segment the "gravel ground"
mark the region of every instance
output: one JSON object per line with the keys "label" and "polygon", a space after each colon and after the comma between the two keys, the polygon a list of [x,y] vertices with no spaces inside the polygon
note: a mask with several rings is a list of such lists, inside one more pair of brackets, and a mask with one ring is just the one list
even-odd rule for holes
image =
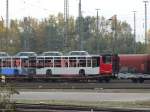
{"label": "gravel ground", "polygon": [[14,94],[13,99],[22,100],[57,100],[74,101],[86,101],[90,102],[90,101],[94,102],[99,101],[150,101],[150,94],[148,93],[111,93],[95,92],[59,92],[61,91],[57,92],[31,92],[27,91],[29,92],[20,92],[20,94],[19,95],[15,95]]}
{"label": "gravel ground", "polygon": [[105,93],[150,93],[150,89],[106,89],[100,88],[97,88],[93,89],[18,89],[18,91],[23,92],[95,92],[102,93],[100,92]]}

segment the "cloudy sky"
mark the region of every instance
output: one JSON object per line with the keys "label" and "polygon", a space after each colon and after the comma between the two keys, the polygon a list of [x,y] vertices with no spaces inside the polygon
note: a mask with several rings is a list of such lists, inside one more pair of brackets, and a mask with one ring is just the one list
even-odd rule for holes
{"label": "cloudy sky", "polygon": [[[133,29],[133,12],[131,11],[137,11],[136,16],[137,40],[143,41],[144,39],[144,5],[143,0],[81,0],[82,2],[82,12],[83,16],[87,16],[88,15],[92,16],[96,16],[96,10],[94,9],[100,8],[99,15],[109,19],[109,18],[115,14],[116,14],[118,19],[122,21],[127,21],[131,26]],[[9,17],[15,19],[21,19],[24,17],[30,16],[35,17],[40,19],[43,18],[48,17],[48,15],[53,14],[57,15],[59,11],[63,13],[64,9],[64,0],[9,0]],[[69,0],[69,14],[76,17],[78,14],[78,4],[79,0]],[[0,0],[0,17],[1,15],[4,19],[5,21],[6,9],[6,0]],[[150,28],[150,15],[148,15],[148,28]],[[148,14],[150,14],[150,3],[147,4],[148,10]]]}

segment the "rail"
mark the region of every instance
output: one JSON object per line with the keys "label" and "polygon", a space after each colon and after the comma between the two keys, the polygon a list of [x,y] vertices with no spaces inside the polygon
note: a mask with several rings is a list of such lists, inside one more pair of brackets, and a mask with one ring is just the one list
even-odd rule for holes
{"label": "rail", "polygon": [[[150,82],[144,83],[143,84],[137,83],[130,83],[127,81],[125,82],[121,82],[123,83],[118,82],[117,84],[117,82],[107,83],[75,83],[63,82],[45,83],[39,82],[31,83],[33,82],[28,83],[24,82],[20,83],[9,83],[9,84],[17,89],[85,89],[83,90],[88,89],[150,89]],[[3,84],[0,84],[0,86],[3,86]]]}
{"label": "rail", "polygon": [[[84,111],[93,112],[149,112],[149,110],[143,109],[135,109],[119,108],[104,108],[100,107],[102,108],[97,107],[79,106],[73,106],[69,105],[71,106],[65,105],[56,105],[40,104],[16,104],[16,108],[15,111],[18,112],[63,112],[61,111],[68,112],[86,112]],[[4,112],[4,110],[2,110],[1,108],[0,112]],[[8,110],[5,110],[5,112],[6,111]]]}

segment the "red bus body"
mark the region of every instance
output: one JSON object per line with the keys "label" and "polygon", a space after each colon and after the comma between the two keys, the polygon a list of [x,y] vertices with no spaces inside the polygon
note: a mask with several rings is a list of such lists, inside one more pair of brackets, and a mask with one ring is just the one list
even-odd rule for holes
{"label": "red bus body", "polygon": [[112,75],[112,63],[104,63],[103,59],[102,58],[101,56],[100,61],[100,74],[103,75]]}
{"label": "red bus body", "polygon": [[100,58],[100,74],[104,75],[108,75],[117,74],[119,71],[119,59],[118,55],[102,55]]}

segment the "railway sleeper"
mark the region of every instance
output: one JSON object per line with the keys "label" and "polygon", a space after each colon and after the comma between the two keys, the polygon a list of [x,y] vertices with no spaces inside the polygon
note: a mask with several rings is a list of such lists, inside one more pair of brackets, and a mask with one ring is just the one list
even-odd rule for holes
{"label": "railway sleeper", "polygon": [[109,83],[111,79],[110,77],[109,77],[100,77],[98,80],[99,83],[104,83],[102,82]]}
{"label": "railway sleeper", "polygon": [[144,83],[144,81],[145,79],[141,77],[139,78],[131,78],[132,82],[135,83]]}

